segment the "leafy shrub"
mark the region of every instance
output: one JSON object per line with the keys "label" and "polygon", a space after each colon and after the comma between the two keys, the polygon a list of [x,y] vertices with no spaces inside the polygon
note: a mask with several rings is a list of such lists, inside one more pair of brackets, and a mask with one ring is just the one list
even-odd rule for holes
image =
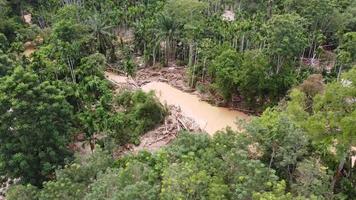
{"label": "leafy shrub", "polygon": [[11,187],[10,188],[6,194],[6,198],[9,200],[37,200],[37,196],[38,190],[35,186],[29,185],[15,185]]}
{"label": "leafy shrub", "polygon": [[116,99],[116,106],[124,111],[113,116],[110,123],[114,131],[111,135],[119,144],[123,144],[133,142],[137,144],[140,135],[150,130],[163,120],[166,113],[166,109],[162,106],[154,96],[154,94],[152,93],[147,94],[140,90],[135,92],[127,91],[122,92]]}

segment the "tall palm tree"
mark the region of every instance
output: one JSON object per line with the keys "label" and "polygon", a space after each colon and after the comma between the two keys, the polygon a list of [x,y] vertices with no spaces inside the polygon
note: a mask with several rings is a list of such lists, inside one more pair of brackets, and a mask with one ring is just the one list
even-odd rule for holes
{"label": "tall palm tree", "polygon": [[89,18],[88,23],[91,33],[92,36],[96,42],[96,47],[100,53],[104,54],[105,56],[107,53],[107,49],[108,49],[112,50],[109,52],[113,53],[114,46],[112,42],[114,37],[112,33],[113,27],[115,27],[111,25],[107,25],[107,21],[106,21],[97,13],[96,13],[91,17]]}
{"label": "tall palm tree", "polygon": [[158,19],[157,42],[159,43],[163,41],[165,42],[165,65],[167,65],[169,60],[172,56],[172,50],[175,46],[174,42],[177,35],[178,35],[180,26],[176,21],[169,16],[165,15],[161,15]]}

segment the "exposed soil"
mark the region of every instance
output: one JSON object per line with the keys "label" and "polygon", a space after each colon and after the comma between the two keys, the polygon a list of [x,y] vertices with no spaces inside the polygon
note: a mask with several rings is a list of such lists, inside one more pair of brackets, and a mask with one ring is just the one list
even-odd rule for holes
{"label": "exposed soil", "polygon": [[136,74],[134,78],[136,82],[140,87],[148,83],[155,81],[168,83],[170,85],[182,91],[187,92],[194,92],[195,90],[188,86],[184,78],[186,74],[186,68],[184,67],[178,67],[174,65],[173,66],[165,68],[156,68],[150,67],[139,69]]}

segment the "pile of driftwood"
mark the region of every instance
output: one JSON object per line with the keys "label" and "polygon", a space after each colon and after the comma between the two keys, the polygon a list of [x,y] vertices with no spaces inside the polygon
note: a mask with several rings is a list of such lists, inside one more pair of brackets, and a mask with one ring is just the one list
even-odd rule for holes
{"label": "pile of driftwood", "polygon": [[182,115],[181,109],[176,106],[169,106],[169,114],[161,125],[150,131],[140,137],[140,145],[136,146],[132,144],[128,144],[120,147],[114,152],[114,157],[118,158],[128,153],[136,153],[142,150],[146,150],[152,152],[157,150],[163,147],[168,145],[172,140],[174,140],[181,131],[185,131],[200,132],[202,131],[198,125],[191,119]]}
{"label": "pile of driftwood", "polygon": [[[174,139],[176,138],[179,132],[184,130],[191,131],[201,131],[200,127],[191,119],[183,115],[180,108],[176,106],[168,105],[169,115],[165,118],[164,122],[153,130],[148,132],[140,137],[140,145],[136,146],[133,144],[128,144],[120,147],[114,152],[114,157],[120,157],[125,154],[130,153],[135,153],[141,150],[154,151],[170,143]],[[123,73],[112,68],[105,73],[106,77],[117,90],[127,89],[131,90],[138,89],[142,86],[150,82],[155,81],[166,82],[176,87],[181,89],[185,87],[183,80],[185,70],[182,68],[171,67],[173,68],[165,68],[154,70],[151,68],[146,68],[139,70],[134,79],[126,76],[120,76],[116,75]]]}
{"label": "pile of driftwood", "polygon": [[161,68],[143,68],[137,71],[135,78],[136,83],[140,86],[142,86],[150,82],[156,81],[161,82],[165,82],[174,87],[181,90],[187,92],[191,92],[195,90],[191,88],[186,84],[185,80],[186,68],[182,67],[178,67],[174,66],[175,67]]}

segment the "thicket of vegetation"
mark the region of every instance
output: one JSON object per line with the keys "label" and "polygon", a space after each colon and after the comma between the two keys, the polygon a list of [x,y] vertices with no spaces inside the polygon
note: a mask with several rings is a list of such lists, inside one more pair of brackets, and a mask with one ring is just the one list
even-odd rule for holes
{"label": "thicket of vegetation", "polygon": [[[223,0],[61,0],[0,0],[0,175],[12,178],[20,178],[20,182],[8,191],[6,199],[219,199],[353,199],[356,195],[355,167],[352,167],[351,156],[355,154],[352,150],[356,145],[356,2],[352,0]],[[243,134],[227,130],[210,137],[204,134],[183,133],[169,146],[154,153],[144,152],[114,160],[110,147],[139,142],[139,136],[162,122],[167,111],[152,95],[137,91],[126,91],[116,94],[103,73],[108,65],[115,66],[133,76],[136,68],[134,56],[143,56],[146,66],[168,66],[172,63],[188,66],[187,80],[191,86],[203,88],[213,96],[220,96],[228,103],[239,97],[247,108],[260,111],[270,105],[262,115],[244,123]],[[77,155],[69,148],[77,134],[83,134],[92,151],[88,156]],[[32,24],[24,23],[24,15],[32,14]],[[30,57],[24,56],[24,51],[33,48],[37,49]],[[133,33],[133,39],[116,37]],[[235,16],[226,16],[226,9]]]}
{"label": "thicket of vegetation", "polygon": [[356,91],[356,73],[355,68],[341,77],[353,83],[347,86],[335,81],[327,85],[322,89],[314,87],[301,87],[292,91],[290,95],[290,100],[279,106],[265,111],[262,116],[254,118],[251,123],[245,124],[246,131],[239,134],[230,130],[219,132],[212,138],[205,134],[191,133],[182,133],[170,146],[155,153],[143,152],[114,161],[109,153],[98,148],[88,157],[79,157],[72,163],[57,171],[55,180],[45,182],[41,190],[30,185],[13,187],[8,193],[10,199],[21,199],[25,195],[32,199],[216,199],[351,199],[356,195],[355,186],[355,169],[350,165],[351,145],[355,143],[355,105],[350,98]]}
{"label": "thicket of vegetation", "polygon": [[[2,144],[0,148],[0,164],[1,174],[11,177],[20,177],[22,182],[41,186],[43,181],[52,179],[54,170],[66,163],[71,162],[73,153],[67,148],[73,142],[73,137],[78,134],[83,134],[93,150],[97,137],[109,136],[105,140],[112,141],[119,145],[138,142],[138,137],[162,121],[166,112],[152,94],[146,94],[141,91],[114,94],[110,85],[103,75],[110,55],[106,51],[109,40],[104,29],[100,28],[99,18],[92,19],[88,13],[81,14],[82,8],[74,5],[60,6],[51,20],[51,26],[41,30],[37,25],[25,25],[21,19],[21,14],[27,5],[26,9],[36,9],[33,13],[41,12],[40,6],[47,5],[43,2],[38,4],[28,4],[24,1],[14,2],[0,1],[2,10],[1,15],[0,35],[3,40],[1,47],[0,109],[0,140]],[[32,55],[30,59],[22,55],[27,41],[39,42],[37,49]],[[47,8],[53,9],[54,4],[50,3]],[[54,10],[45,10],[50,14]]]}

